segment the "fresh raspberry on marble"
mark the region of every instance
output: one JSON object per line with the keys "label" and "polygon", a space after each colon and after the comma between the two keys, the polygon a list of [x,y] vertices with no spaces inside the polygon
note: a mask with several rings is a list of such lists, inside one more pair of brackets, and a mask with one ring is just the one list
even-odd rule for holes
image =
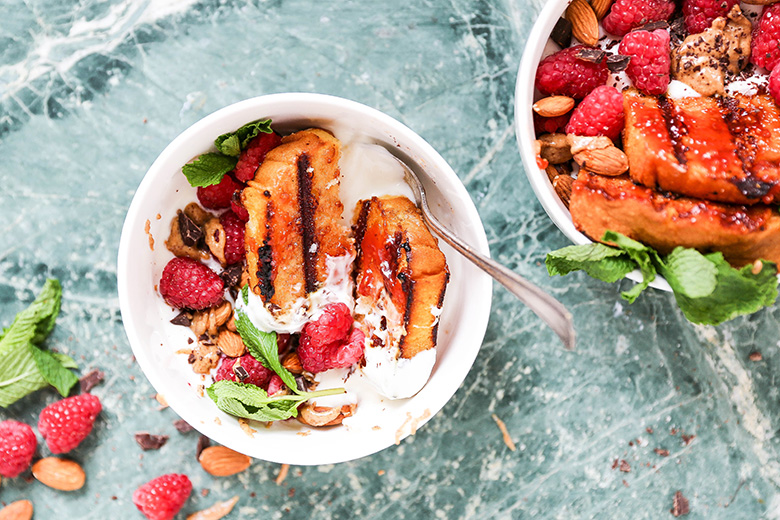
{"label": "fresh raspberry on marble", "polygon": [[780,3],[764,7],[760,20],[753,30],[751,45],[751,62],[756,65],[764,68],[768,70],[773,70],[780,59]]}
{"label": "fresh raspberry on marble", "polygon": [[159,285],[160,293],[166,302],[173,307],[181,309],[185,308],[195,310],[201,310],[215,305],[223,299],[224,293],[224,281],[212,270],[201,262],[184,257],[176,257],[169,261],[163,271]]}
{"label": "fresh raspberry on marble", "polygon": [[543,95],[563,95],[578,99],[582,99],[598,86],[606,84],[609,76],[609,71],[606,64],[606,55],[600,62],[595,63],[577,58],[577,52],[587,47],[580,45],[564,49],[545,58],[539,64],[535,78],[536,86]]}
{"label": "fresh raspberry on marble", "polygon": [[671,59],[670,54],[670,35],[666,30],[658,29],[652,32],[642,30],[630,32],[622,40],[619,47],[619,53],[632,57],[625,72],[633,83],[635,87],[646,94],[656,96],[665,93],[670,82]]}
{"label": "fresh raspberry on marble", "polygon": [[609,12],[602,21],[602,25],[605,31],[616,36],[623,36],[632,30],[652,22],[668,20],[675,10],[675,0],[615,0]]}
{"label": "fresh raspberry on marble", "polygon": [[602,86],[597,88],[582,101],[576,108],[566,128],[566,133],[582,136],[606,136],[614,141],[618,139],[624,127],[625,119],[622,93],[615,88],[610,86]]}
{"label": "fresh raspberry on marble", "polygon": [[215,381],[225,380],[251,384],[259,387],[266,388],[273,374],[273,372],[266,368],[256,359],[252,355],[248,353],[238,358],[231,358],[226,356],[222,356],[214,377]]}
{"label": "fresh raspberry on marble", "polygon": [[31,427],[24,423],[13,420],[0,421],[0,476],[8,478],[15,478],[29,467],[37,446],[37,439]]}
{"label": "fresh raspberry on marble", "polygon": [[167,474],[156,478],[139,487],[133,494],[132,499],[137,508],[150,520],[172,520],[181,509],[191,493],[192,489],[192,483],[186,475],[180,474]]}
{"label": "fresh raspberry on marble", "polygon": [[249,222],[249,214],[247,209],[243,205],[241,201],[241,195],[242,191],[235,191],[231,199],[230,209],[244,222]]}
{"label": "fresh raspberry on marble", "polygon": [[64,399],[49,405],[41,411],[38,423],[38,430],[45,439],[50,452],[56,454],[69,452],[78,446],[91,432],[96,418],[102,409],[101,401],[93,394],[81,394],[76,396]]}
{"label": "fresh raspberry on marble", "polygon": [[197,187],[197,197],[202,206],[208,209],[222,209],[230,207],[234,192],[242,189],[243,185],[235,180],[230,174],[226,174],[219,183],[204,187]]}
{"label": "fresh raspberry on marble", "polygon": [[243,261],[245,254],[244,241],[245,223],[232,211],[227,211],[222,214],[219,219],[225,233],[225,246],[224,250],[225,260],[228,265]]}
{"label": "fresh raspberry on marble", "polygon": [[275,133],[262,133],[250,141],[247,146],[241,153],[238,162],[234,171],[237,179],[242,182],[246,182],[254,178],[255,172],[264,159],[267,152],[281,144],[281,137]]}
{"label": "fresh raspberry on marble", "polygon": [[701,32],[710,27],[713,21],[719,17],[726,16],[733,6],[739,3],[739,0],[684,0],[682,9],[684,18],[685,27],[689,34],[696,34]]}
{"label": "fresh raspberry on marble", "polygon": [[571,116],[571,112],[560,116],[552,117],[544,117],[534,112],[534,126],[537,134],[558,133],[566,127]]}

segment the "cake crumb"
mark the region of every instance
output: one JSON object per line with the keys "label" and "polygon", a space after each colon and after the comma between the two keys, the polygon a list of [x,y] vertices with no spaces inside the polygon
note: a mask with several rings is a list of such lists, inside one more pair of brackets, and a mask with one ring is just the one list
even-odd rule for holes
{"label": "cake crumb", "polygon": [[149,245],[151,251],[154,251],[154,245],[155,241],[153,236],[150,230],[151,228],[151,223],[149,219],[147,219],[145,223],[145,227],[144,230],[148,237]]}
{"label": "cake crumb", "polygon": [[289,464],[282,464],[280,468],[279,472],[275,480],[276,485],[281,485],[282,483],[285,479],[286,478],[289,471]]}
{"label": "cake crumb", "polygon": [[516,446],[511,438],[507,428],[505,424],[496,414],[492,414],[492,418],[496,423],[503,436],[503,440],[507,447],[512,451],[516,451]]}
{"label": "cake crumb", "polygon": [[254,433],[258,431],[250,427],[248,419],[244,418],[239,418],[238,421],[240,427],[244,432],[247,435],[252,438],[254,437]]}
{"label": "cake crumb", "polygon": [[158,393],[155,396],[155,398],[161,406],[158,410],[163,410],[169,406],[166,399],[165,398],[162,394]]}

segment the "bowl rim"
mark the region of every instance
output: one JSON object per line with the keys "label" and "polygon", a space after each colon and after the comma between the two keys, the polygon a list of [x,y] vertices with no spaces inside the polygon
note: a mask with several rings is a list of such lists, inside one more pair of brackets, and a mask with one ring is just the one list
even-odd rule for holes
{"label": "bowl rim", "polygon": [[[534,24],[530,33],[519,65],[515,88],[514,115],[516,141],[521,154],[527,179],[546,213],[560,231],[576,245],[583,245],[593,243],[591,239],[576,229],[568,210],[555,193],[552,184],[544,171],[537,166],[533,140],[527,136],[534,136],[533,112],[532,108],[535,90],[534,81],[538,64],[541,60],[552,29],[569,4],[571,0],[559,0],[546,3]],[[650,286],[667,292],[671,291],[670,284],[658,273]],[[636,282],[642,282],[642,275],[638,269],[625,276]]]}
{"label": "bowl rim", "polygon": [[[120,310],[124,328],[134,355],[143,373],[158,393],[165,395],[169,405],[178,415],[203,434],[232,449],[263,460],[298,465],[330,464],[354,460],[389,448],[393,443],[365,443],[348,456],[336,457],[324,455],[313,462],[296,454],[247,451],[237,437],[209,421],[202,421],[200,415],[177,402],[177,378],[165,378],[156,367],[136,329],[136,317],[130,310],[131,291],[128,270],[132,254],[130,237],[149,215],[142,214],[142,201],[153,188],[157,177],[167,170],[162,167],[193,136],[205,131],[220,121],[250,109],[258,111],[261,107],[300,102],[320,104],[323,111],[329,107],[358,113],[384,125],[400,138],[396,145],[405,144],[427,159],[425,166],[416,163],[410,166],[423,170],[434,169],[447,178],[459,202],[458,211],[462,214],[477,238],[471,245],[476,250],[489,256],[489,248],[484,226],[474,203],[462,182],[446,160],[421,136],[394,118],[376,109],[355,101],[331,95],[299,92],[255,96],[223,107],[202,118],[184,130],[165,147],[146,172],[134,194],[123,223],[117,257],[117,281]],[[470,348],[458,354],[463,361],[446,374],[447,390],[432,393],[433,398],[424,403],[428,416],[420,418],[414,425],[419,429],[441,410],[454,396],[473,366],[487,330],[492,301],[493,280],[484,274],[470,288],[469,298],[485,303],[469,314]],[[262,444],[261,439],[255,439],[258,445]]]}

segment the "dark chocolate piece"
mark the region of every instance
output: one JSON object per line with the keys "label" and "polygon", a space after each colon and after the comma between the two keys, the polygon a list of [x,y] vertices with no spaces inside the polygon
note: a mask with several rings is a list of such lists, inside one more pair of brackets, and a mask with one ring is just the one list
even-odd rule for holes
{"label": "dark chocolate piece", "polygon": [[198,440],[196,447],[196,460],[198,460],[203,450],[204,450],[211,445],[209,438],[203,435],[201,435]]}
{"label": "dark chocolate piece", "polygon": [[669,23],[665,20],[657,20],[659,21],[650,22],[642,26],[635,28],[630,32],[641,31],[653,31],[659,29],[666,29],[670,27]]}
{"label": "dark chocolate piece", "polygon": [[181,326],[189,327],[191,323],[191,316],[186,312],[182,311],[176,316],[170,320],[170,323]]}
{"label": "dark chocolate piece", "polygon": [[242,273],[243,267],[240,263],[236,263],[231,265],[227,267],[221,272],[219,276],[223,280],[225,287],[231,287],[235,286],[239,283]]}
{"label": "dark chocolate piece", "polygon": [[624,55],[616,54],[614,55],[607,55],[607,66],[610,72],[614,73],[621,72],[627,69],[632,57]]}
{"label": "dark chocolate piece", "polygon": [[687,515],[690,511],[689,504],[688,500],[684,497],[680,491],[677,491],[674,496],[673,501],[673,506],[670,512],[674,517],[678,517],[683,515]]}
{"label": "dark chocolate piece", "polygon": [[169,438],[167,435],[152,435],[145,432],[135,433],[135,440],[144,451],[157,450],[164,446]]}
{"label": "dark chocolate piece", "polygon": [[568,20],[564,18],[560,18],[554,27],[549,38],[551,39],[562,48],[570,47],[572,39],[572,23]]}
{"label": "dark chocolate piece", "polygon": [[91,390],[93,388],[99,384],[104,380],[104,374],[101,370],[94,369],[79,379],[80,389],[82,393],[89,393]]}
{"label": "dark chocolate piece", "polygon": [[173,422],[176,429],[182,434],[187,433],[194,430],[192,426],[183,419],[179,419]]}
{"label": "dark chocolate piece", "polygon": [[592,48],[588,47],[583,47],[577,51],[576,58],[585,61],[593,63],[601,63],[604,59],[606,55],[605,51],[601,49]]}
{"label": "dark chocolate piece", "polygon": [[184,244],[194,248],[203,237],[203,231],[194,221],[183,212],[178,213],[180,235]]}

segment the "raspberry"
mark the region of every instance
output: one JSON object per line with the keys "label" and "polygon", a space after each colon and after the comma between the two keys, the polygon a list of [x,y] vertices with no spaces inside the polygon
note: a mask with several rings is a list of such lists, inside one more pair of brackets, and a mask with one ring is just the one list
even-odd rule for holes
{"label": "raspberry", "polygon": [[354,328],[344,344],[340,345],[331,352],[331,360],[332,368],[346,368],[359,361],[363,357],[364,349],[365,335],[360,329]]}
{"label": "raspberry", "polygon": [[633,29],[654,21],[668,20],[675,10],[675,2],[671,0],[616,0],[609,12],[602,21],[602,25],[606,32],[616,36],[623,36]]}
{"label": "raspberry", "polygon": [[280,376],[274,374],[271,378],[268,384],[267,393],[270,397],[275,394],[284,388],[284,384]]}
{"label": "raspberry", "polygon": [[133,494],[132,499],[137,508],[150,520],[172,520],[184,505],[192,490],[192,483],[186,475],[180,474],[167,474],[156,478],[139,487]]}
{"label": "raspberry", "polygon": [[48,447],[51,452],[56,454],[69,452],[78,446],[90,433],[97,416],[102,411],[102,406],[98,398],[91,394],[83,394],[61,400],[46,407],[40,413],[38,424],[38,430],[45,439]]}
{"label": "raspberry", "polygon": [[352,325],[353,321],[349,308],[343,303],[335,303],[327,305],[323,308],[322,313],[317,320],[307,323],[304,327],[303,334],[309,336],[312,342],[318,345],[323,345],[337,341],[344,340],[347,336]]}
{"label": "raspberry", "polygon": [[249,221],[249,214],[248,212],[241,202],[241,191],[234,192],[232,197],[230,206],[232,211],[244,222]]}
{"label": "raspberry", "polygon": [[713,21],[719,17],[726,16],[733,6],[737,4],[740,0],[684,0],[682,9],[684,18],[685,26],[689,34],[696,34],[701,32],[710,27]]}
{"label": "raspberry", "polygon": [[585,98],[595,87],[606,84],[609,74],[606,64],[606,56],[600,63],[594,63],[576,58],[577,51],[586,47],[581,45],[564,49],[543,59],[538,66],[535,79],[537,88],[545,95],[564,95],[579,99]]}
{"label": "raspberry", "polygon": [[220,216],[220,222],[223,227],[225,234],[225,249],[224,247],[225,260],[228,265],[243,261],[245,253],[244,244],[244,237],[245,225],[233,211],[227,211]]}
{"label": "raspberry", "polygon": [[234,192],[243,188],[242,184],[236,181],[230,174],[226,174],[218,184],[197,188],[197,197],[203,207],[210,209],[222,209],[230,207],[232,198]]}
{"label": "raspberry", "polygon": [[[216,381],[225,380],[246,383],[265,388],[274,373],[266,368],[250,354],[246,354],[238,358],[232,358],[223,356],[217,369],[214,379]],[[244,369],[237,371],[236,364]],[[239,374],[244,375],[245,372],[246,375],[243,380]]]}
{"label": "raspberry", "polygon": [[670,82],[670,69],[671,65],[670,50],[670,37],[667,31],[660,29],[651,32],[642,30],[631,32],[624,37],[619,46],[620,53],[631,57],[626,73],[636,88],[647,94],[656,96],[665,93]]}
{"label": "raspberry", "polygon": [[183,257],[175,257],[164,268],[159,285],[160,294],[168,304],[176,308],[186,308],[194,310],[199,310],[213,306],[220,302],[223,298],[224,290],[224,282],[215,272],[205,265],[195,260]]}
{"label": "raspberry", "polygon": [[357,362],[363,356],[363,346],[365,335],[359,329],[354,329],[349,333],[353,322],[350,312],[346,305],[340,303],[327,305],[318,320],[307,323],[304,327],[299,340],[298,353],[303,368],[309,372],[316,373],[335,368],[345,368]]}
{"label": "raspberry", "polygon": [[780,66],[775,66],[771,73],[769,77],[768,89],[770,94],[775,101],[780,105]]}
{"label": "raspberry", "polygon": [[540,134],[551,133],[557,133],[565,128],[571,116],[571,112],[570,112],[561,116],[546,118],[534,113],[534,125],[536,133]]}
{"label": "raspberry", "polygon": [[254,178],[255,172],[264,159],[267,152],[281,144],[281,137],[275,133],[266,134],[262,133],[250,141],[245,150],[242,151],[235,169],[235,173],[236,177],[239,181],[246,182]]}
{"label": "raspberry", "polygon": [[574,134],[582,136],[592,136],[605,135],[614,141],[619,137],[624,125],[623,95],[616,88],[609,86],[601,86],[596,89],[583,100],[576,108],[566,129],[566,134]]}
{"label": "raspberry", "polygon": [[26,424],[13,420],[6,420],[0,423],[0,476],[8,478],[16,477],[29,467],[37,446],[37,439],[31,427]]}
{"label": "raspberry", "polygon": [[765,8],[758,23],[753,32],[751,46],[751,62],[760,67],[770,70],[774,69],[775,65],[780,59],[780,4],[775,4]]}

